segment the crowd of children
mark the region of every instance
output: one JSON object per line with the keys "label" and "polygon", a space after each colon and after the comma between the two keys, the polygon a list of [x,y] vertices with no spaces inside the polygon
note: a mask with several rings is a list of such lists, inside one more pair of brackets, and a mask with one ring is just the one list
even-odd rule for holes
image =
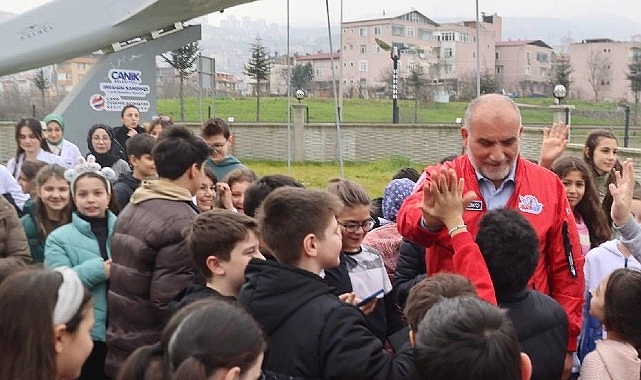
{"label": "crowd of children", "polygon": [[[467,215],[485,194],[468,192],[471,177],[446,164],[420,174],[411,168],[400,169],[377,203],[357,181],[332,179],[324,190],[311,190],[287,175],[259,176],[228,153],[234,138],[223,119],[206,120],[199,135],[158,115],[142,128],[138,108],[128,105],[122,110],[119,128],[96,123],[87,133],[87,158],[63,136],[65,121],[53,113],[43,120],[23,119],[16,125],[17,153],[5,167],[1,167],[0,240],[0,379],[390,379],[526,379],[639,380],[641,375],[641,224],[641,186],[635,181],[632,161],[617,162],[615,136],[600,130],[588,136],[583,159],[562,155],[568,127],[557,124],[544,135],[540,165],[549,167],[565,190],[569,226],[564,224],[563,235],[577,236],[579,243],[555,242],[581,251],[566,255],[566,267],[585,277],[582,324],[577,342],[566,310],[551,294],[532,287],[532,279],[546,253],[529,215],[536,202],[515,209],[498,207],[486,211],[472,227]],[[421,198],[419,230],[448,238],[434,253],[399,233],[397,216],[409,197]],[[434,270],[429,261],[436,255],[447,255],[449,274]],[[568,373],[574,355],[574,374]]]}

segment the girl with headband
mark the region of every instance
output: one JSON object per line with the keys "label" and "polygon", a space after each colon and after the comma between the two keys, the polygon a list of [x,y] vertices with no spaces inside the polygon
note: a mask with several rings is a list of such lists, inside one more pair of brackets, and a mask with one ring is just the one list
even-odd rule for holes
{"label": "girl with headband", "polygon": [[111,265],[110,243],[116,221],[116,215],[108,208],[112,202],[110,180],[116,176],[111,168],[101,168],[90,155],[85,163],[84,158],[79,158],[76,167],[65,172],[65,176],[71,184],[71,192],[74,205],[71,222],[52,231],[46,239],[44,263],[48,268],[66,267],[71,268],[77,272],[82,282],[91,292],[94,302],[95,324],[91,332],[91,337],[94,342],[94,347],[90,356],[83,366],[80,379],[105,379],[104,364],[106,354],[107,286]]}
{"label": "girl with headband", "polygon": [[80,374],[81,366],[91,351],[93,346],[90,334],[94,319],[90,293],[84,288],[78,276],[72,269],[60,268],[56,270],[28,269],[11,275],[0,286],[0,309],[3,313],[0,317],[0,380],[16,379],[49,380],[76,379]]}

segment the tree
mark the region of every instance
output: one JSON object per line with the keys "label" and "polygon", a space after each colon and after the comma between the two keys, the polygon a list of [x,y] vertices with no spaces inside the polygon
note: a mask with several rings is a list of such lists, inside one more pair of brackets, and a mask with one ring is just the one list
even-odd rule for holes
{"label": "tree", "polygon": [[497,81],[495,75],[489,73],[489,71],[485,71],[480,78],[480,93],[483,94],[496,93],[498,90],[498,86]]}
{"label": "tree", "polygon": [[626,75],[628,80],[630,81],[630,86],[631,90],[634,94],[634,114],[633,123],[636,127],[637,123],[639,96],[641,92],[641,51],[636,51],[636,54],[633,55],[632,63],[628,65],[629,71]]}
{"label": "tree", "polygon": [[311,62],[307,62],[306,64],[296,64],[292,70],[292,78],[291,76],[292,83],[292,87],[294,90],[301,89],[307,92],[311,89],[314,77],[314,73],[313,68]]}
{"label": "tree", "polygon": [[245,66],[245,74],[256,81],[255,91],[256,95],[256,121],[260,121],[260,82],[268,79],[270,74],[271,67],[271,63],[268,58],[267,51],[260,38],[256,38],[255,42],[251,46],[251,56],[248,62]]}
{"label": "tree", "polygon": [[45,73],[43,68],[34,71],[32,81],[39,91],[41,95],[42,103],[42,107],[44,111],[45,108],[45,91],[51,86],[51,82]]}
{"label": "tree", "polygon": [[597,103],[602,90],[610,85],[611,73],[609,59],[603,56],[599,50],[591,50],[587,61],[588,75],[588,81],[595,95],[594,99]]}
{"label": "tree", "polygon": [[192,42],[179,49],[169,52],[169,56],[164,54],[160,56],[178,72],[179,86],[180,121],[184,121],[184,83],[187,78],[188,80],[189,75],[197,70],[196,62],[200,55],[200,47],[198,42]]}
{"label": "tree", "polygon": [[414,65],[410,70],[410,76],[406,80],[407,85],[412,89],[414,100],[414,123],[418,122],[418,116],[417,112],[418,100],[421,95],[422,91],[426,84],[425,73],[423,67],[419,65]]}
{"label": "tree", "polygon": [[561,56],[557,56],[555,60],[552,65],[552,73],[550,83],[553,87],[559,84],[564,85],[569,95],[570,92],[570,85],[571,83],[570,76],[573,70],[569,61],[567,57]]}

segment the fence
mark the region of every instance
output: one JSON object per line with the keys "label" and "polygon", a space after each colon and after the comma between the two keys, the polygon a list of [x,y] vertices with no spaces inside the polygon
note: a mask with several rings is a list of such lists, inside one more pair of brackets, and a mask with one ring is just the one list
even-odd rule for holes
{"label": "fence", "polygon": [[[431,125],[415,124],[342,124],[340,140],[343,159],[347,161],[365,162],[393,156],[402,156],[421,164],[436,162],[447,156],[461,153],[460,129],[458,125],[450,124]],[[292,159],[302,161],[330,162],[338,160],[337,135],[335,125],[330,123],[312,123],[299,126],[288,131],[287,123],[237,123],[232,126],[234,137],[233,154],[241,159],[287,161],[288,155],[288,136],[290,136]],[[538,159],[542,134],[542,127],[525,127],[521,142],[521,152],[524,157],[534,160]],[[3,164],[15,154],[14,122],[0,122],[0,159]],[[637,176],[641,174],[641,149],[619,148],[619,154],[621,158],[632,157],[636,163]],[[577,143],[568,145],[569,154],[581,155],[582,144]],[[186,126],[197,132],[201,125],[189,122]],[[86,151],[86,141],[76,142],[82,150]],[[587,133],[587,128],[582,132]]]}

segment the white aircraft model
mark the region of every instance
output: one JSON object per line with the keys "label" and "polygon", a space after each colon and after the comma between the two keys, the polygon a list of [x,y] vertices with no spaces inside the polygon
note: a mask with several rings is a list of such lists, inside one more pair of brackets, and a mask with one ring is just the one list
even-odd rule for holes
{"label": "white aircraft model", "polygon": [[183,22],[204,15],[255,0],[116,0],[95,2],[84,0],[55,0],[8,20],[0,24],[0,76],[44,66],[99,50],[110,51],[117,50],[120,45],[140,38],[155,38],[155,36],[181,27]]}

